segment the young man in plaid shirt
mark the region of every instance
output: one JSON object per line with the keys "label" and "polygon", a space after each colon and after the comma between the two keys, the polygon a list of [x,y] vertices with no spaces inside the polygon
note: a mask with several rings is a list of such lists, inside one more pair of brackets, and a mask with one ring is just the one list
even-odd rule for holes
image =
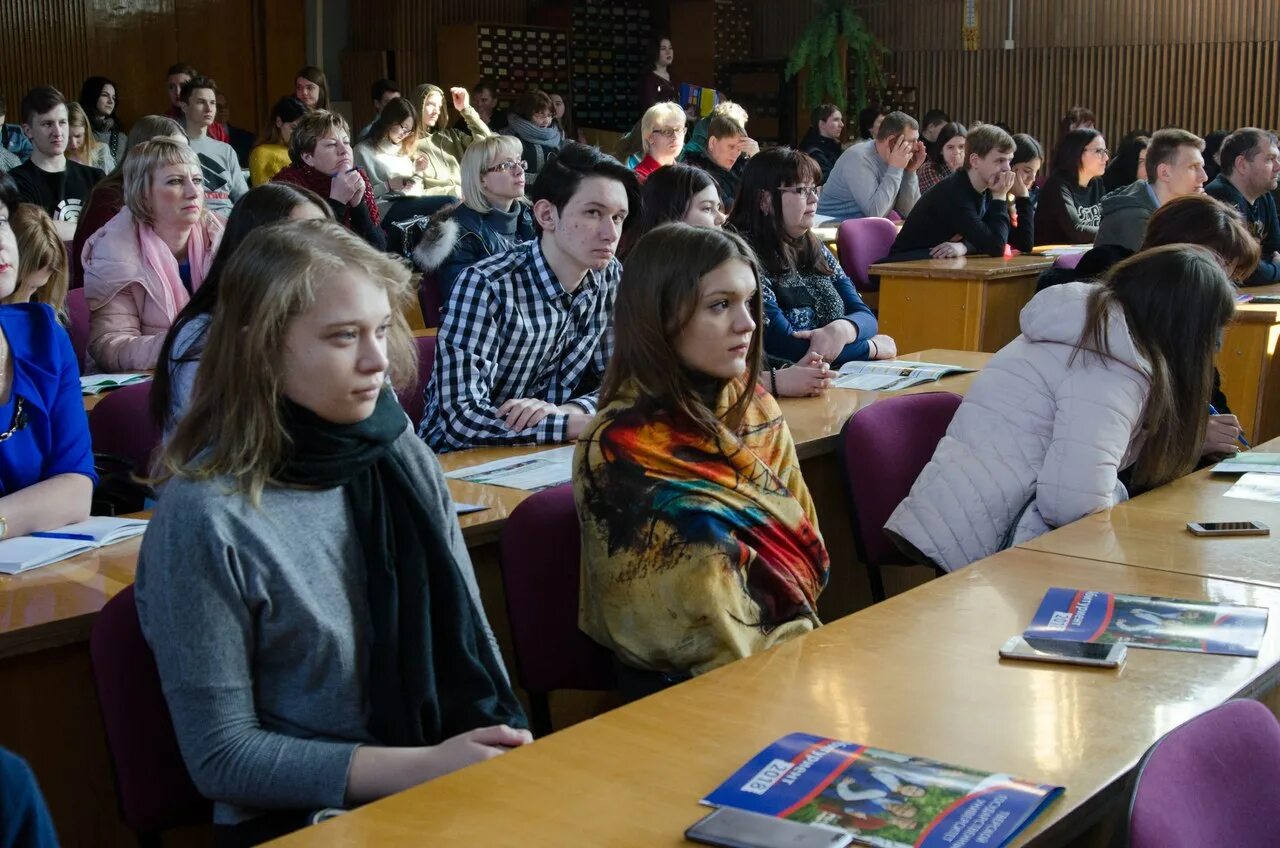
{"label": "young man in plaid shirt", "polygon": [[596,391],[612,351],[611,316],[622,267],[614,254],[629,210],[638,206],[638,185],[632,172],[595,148],[569,142],[545,167],[529,195],[541,236],[467,268],[453,284],[437,342],[436,357],[419,433],[437,453],[477,446],[565,442],[576,438],[596,411]]}

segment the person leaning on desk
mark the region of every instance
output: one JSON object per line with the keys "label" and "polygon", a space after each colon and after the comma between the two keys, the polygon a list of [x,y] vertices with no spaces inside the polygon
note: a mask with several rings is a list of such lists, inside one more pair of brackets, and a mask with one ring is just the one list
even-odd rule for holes
{"label": "person leaning on desk", "polygon": [[[79,388],[79,370],[69,337],[48,305],[39,303],[0,305],[0,539],[56,528],[87,519],[96,478],[86,416]],[[18,249],[10,221],[20,201],[16,187],[10,176],[0,173],[0,300],[12,293],[18,281]]]}

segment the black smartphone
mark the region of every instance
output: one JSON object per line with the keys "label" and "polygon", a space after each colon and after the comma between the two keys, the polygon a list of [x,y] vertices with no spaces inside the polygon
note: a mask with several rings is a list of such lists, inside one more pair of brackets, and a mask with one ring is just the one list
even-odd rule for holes
{"label": "black smartphone", "polygon": [[1186,527],[1193,535],[1202,536],[1230,536],[1253,535],[1269,535],[1270,531],[1269,527],[1259,522],[1253,521],[1239,521],[1235,522],[1189,522]]}
{"label": "black smartphone", "polygon": [[818,825],[811,825],[766,815],[721,806],[685,830],[685,838],[690,841],[722,848],[844,848],[852,843],[852,835],[846,832]]}

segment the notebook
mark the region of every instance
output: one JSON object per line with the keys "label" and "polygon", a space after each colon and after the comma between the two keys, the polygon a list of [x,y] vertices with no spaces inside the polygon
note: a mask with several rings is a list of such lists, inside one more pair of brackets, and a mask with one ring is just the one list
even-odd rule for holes
{"label": "notebook", "polygon": [[[16,574],[66,559],[143,534],[148,524],[147,520],[105,517],[93,517],[85,521],[68,525],[40,535],[30,535],[0,540],[0,574]],[[60,538],[67,536],[78,538]]]}
{"label": "notebook", "polygon": [[151,379],[151,374],[143,372],[143,373],[102,374],[88,375],[81,375],[80,380],[82,395],[93,395],[113,389],[145,382]]}

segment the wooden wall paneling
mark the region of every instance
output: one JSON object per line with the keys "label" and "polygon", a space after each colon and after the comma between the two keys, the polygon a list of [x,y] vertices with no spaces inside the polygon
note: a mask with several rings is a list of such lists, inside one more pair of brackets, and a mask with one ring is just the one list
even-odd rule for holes
{"label": "wooden wall paneling", "polygon": [[[54,85],[69,98],[76,98],[88,68],[88,27],[84,0],[3,0],[0,4],[0,32],[4,32],[6,48],[0,54],[0,90],[7,102],[7,122],[21,124],[20,101],[26,90],[39,85]],[[57,27],[50,26],[50,21],[58,21]]]}
{"label": "wooden wall paneling", "polygon": [[716,72],[715,39],[707,36],[716,30],[716,6],[714,0],[672,0],[669,7],[670,17],[667,31],[675,49],[674,69],[679,81],[704,86],[714,86],[716,82]]}
{"label": "wooden wall paneling", "polygon": [[[169,108],[164,74],[168,66],[177,60],[174,0],[131,0],[127,4],[115,0],[84,0],[83,5],[88,32],[93,33],[84,56],[87,61],[84,73],[68,96],[76,96],[85,75],[101,74],[116,81],[119,114],[126,126],[131,126],[136,119],[147,114],[162,113]],[[61,26],[56,8],[50,5],[45,25]]]}
{"label": "wooden wall paneling", "polygon": [[[256,0],[258,28],[259,101],[256,114],[257,132],[261,133],[265,129],[270,110],[279,98],[292,92],[297,71],[306,64],[306,11],[305,0]],[[253,128],[245,111],[241,109],[233,113],[237,125],[248,129]],[[343,76],[349,87],[351,78]]]}
{"label": "wooden wall paneling", "polygon": [[[176,41],[183,61],[191,63],[202,73],[213,78],[227,98],[229,107],[238,126],[254,130],[261,119],[258,115],[264,111],[258,63],[252,38],[255,26],[254,4],[248,0],[175,0]],[[156,76],[162,82],[165,68],[157,64]]]}
{"label": "wooden wall paneling", "polygon": [[[351,101],[353,120],[353,134],[375,117],[374,107],[369,95],[374,81],[389,76],[387,51],[367,50],[369,51],[347,50],[341,56],[342,73],[344,82]],[[401,91],[405,96],[411,92]]]}

